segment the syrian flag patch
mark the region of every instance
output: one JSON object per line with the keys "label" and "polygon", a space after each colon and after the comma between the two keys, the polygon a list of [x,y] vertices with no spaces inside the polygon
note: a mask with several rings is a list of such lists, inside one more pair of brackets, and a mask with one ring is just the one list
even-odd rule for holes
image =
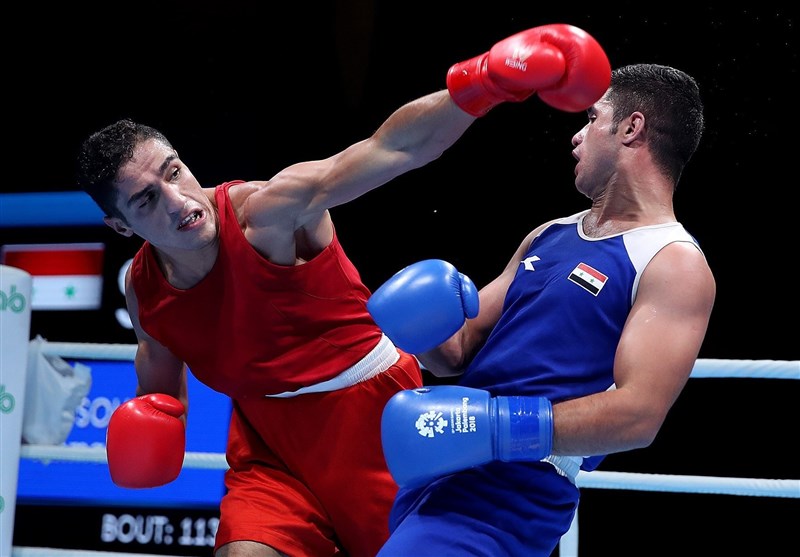
{"label": "syrian flag patch", "polygon": [[581,262],[577,266],[571,273],[567,279],[580,286],[595,296],[597,296],[609,278],[592,267]]}

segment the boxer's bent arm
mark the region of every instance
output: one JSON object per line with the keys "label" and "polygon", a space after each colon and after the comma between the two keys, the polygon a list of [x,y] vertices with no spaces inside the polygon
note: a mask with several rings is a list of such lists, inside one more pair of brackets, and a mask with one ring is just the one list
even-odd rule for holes
{"label": "boxer's bent arm", "polygon": [[688,379],[704,338],[714,301],[716,288],[713,276],[701,252],[692,243],[676,242],[665,247],[654,257],[642,275],[636,300],[624,328],[615,359],[614,374],[616,389],[565,402],[554,404],[554,454],[569,455],[604,454],[645,447],[652,443],[669,411]]}
{"label": "boxer's bent arm", "polygon": [[[138,299],[130,281],[130,267],[126,276],[126,301],[128,310],[137,340],[137,350],[134,361],[138,381],[136,396],[152,393],[160,393],[169,395],[178,399],[188,411],[188,400],[187,369],[185,363],[178,358],[170,351],[151,337],[142,329],[138,316]],[[181,419],[186,421],[186,413]]]}
{"label": "boxer's bent arm", "polygon": [[486,340],[500,318],[506,294],[520,264],[533,238],[538,235],[547,224],[538,227],[529,233],[520,244],[502,272],[479,291],[479,312],[477,317],[467,320],[460,330],[446,341],[432,350],[416,355],[422,365],[434,375],[440,377],[460,375]]}

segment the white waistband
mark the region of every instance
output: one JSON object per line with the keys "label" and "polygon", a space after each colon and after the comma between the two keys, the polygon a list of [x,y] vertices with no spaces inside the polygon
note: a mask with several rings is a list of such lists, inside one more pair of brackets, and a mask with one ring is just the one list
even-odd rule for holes
{"label": "white waistband", "polygon": [[559,474],[569,479],[575,485],[575,479],[580,469],[583,459],[582,457],[572,456],[559,456],[551,455],[541,460],[547,462],[553,466]]}
{"label": "white waistband", "polygon": [[385,371],[399,360],[399,354],[395,346],[386,335],[382,335],[376,346],[364,357],[360,361],[333,378],[319,383],[303,387],[294,391],[265,395],[266,397],[287,398],[305,394],[333,391],[348,387],[369,379]]}

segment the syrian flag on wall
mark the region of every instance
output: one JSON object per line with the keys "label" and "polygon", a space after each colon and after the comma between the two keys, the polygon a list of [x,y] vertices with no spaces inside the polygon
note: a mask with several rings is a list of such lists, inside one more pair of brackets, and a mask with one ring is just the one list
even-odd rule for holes
{"label": "syrian flag on wall", "polygon": [[5,265],[21,269],[32,275],[31,310],[95,310],[101,308],[103,273],[104,243],[65,243],[63,244],[22,244],[2,246],[0,253],[0,262]]}

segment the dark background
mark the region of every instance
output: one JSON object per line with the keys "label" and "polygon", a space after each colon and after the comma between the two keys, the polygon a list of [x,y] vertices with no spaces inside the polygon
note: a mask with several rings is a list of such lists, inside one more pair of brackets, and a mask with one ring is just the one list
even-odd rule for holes
{"label": "dark background", "polygon": [[[701,358],[798,360],[797,275],[797,21],[794,9],[770,7],[736,8],[626,2],[548,7],[531,2],[493,1],[482,6],[452,1],[373,2],[366,0],[276,3],[236,1],[143,2],[20,7],[22,15],[6,22],[25,38],[7,46],[4,84],[7,154],[2,192],[73,191],[73,161],[81,139],[96,129],[127,115],[163,130],[204,186],[232,179],[266,179],[293,162],[325,157],[368,135],[400,104],[442,87],[448,66],[485,51],[505,36],[541,24],[570,23],[586,29],[604,46],[613,67],[636,62],[664,63],[687,71],[698,80],[706,105],[707,131],[674,197],[678,219],[699,239],[718,281],[718,296]],[[332,212],[341,240],[368,286],[374,289],[402,266],[429,257],[449,260],[481,285],[497,275],[526,233],[541,222],[588,208],[588,201],[574,190],[570,137],[584,125],[585,115],[559,112],[533,98],[522,104],[503,104],[478,121],[442,158]],[[798,389],[795,381],[691,379],[652,447],[607,458],[603,470],[782,479],[797,478]],[[580,507],[581,555],[751,554],[780,556],[797,547],[798,499],[648,493],[587,488]],[[55,341],[133,342],[132,333],[86,316],[34,314],[32,332]],[[85,227],[54,237],[52,229],[0,229],[0,241],[106,241],[108,265],[115,270],[139,245],[102,227]],[[104,303],[120,306],[123,300],[116,288],[106,288]]]}

